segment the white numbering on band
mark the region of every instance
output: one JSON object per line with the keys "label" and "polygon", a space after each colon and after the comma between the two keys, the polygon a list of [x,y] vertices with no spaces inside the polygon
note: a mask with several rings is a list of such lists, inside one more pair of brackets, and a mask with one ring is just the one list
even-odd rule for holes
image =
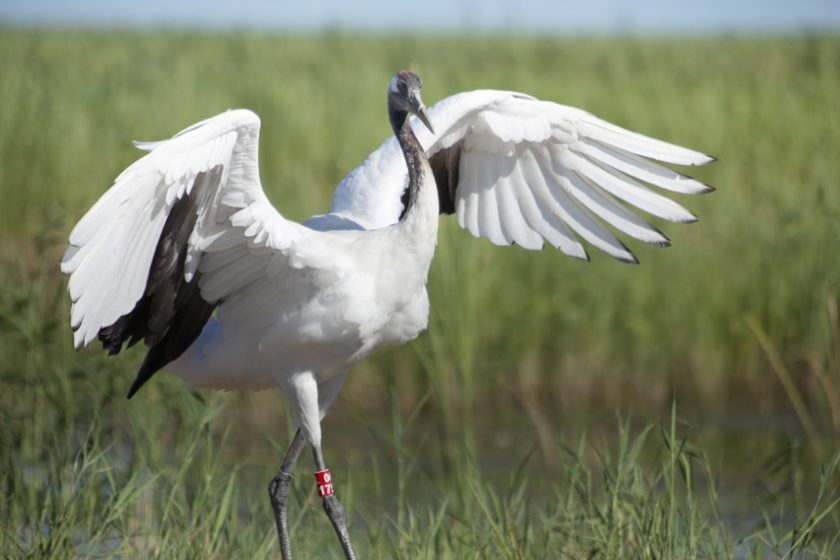
{"label": "white numbering on band", "polygon": [[323,470],[315,473],[319,495],[322,497],[326,497],[334,494],[334,487],[332,481],[330,470]]}

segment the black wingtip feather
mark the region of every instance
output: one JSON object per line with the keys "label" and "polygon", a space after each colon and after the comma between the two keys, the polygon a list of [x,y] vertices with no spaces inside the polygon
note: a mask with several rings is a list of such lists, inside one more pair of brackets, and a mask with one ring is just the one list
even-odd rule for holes
{"label": "black wingtip feather", "polygon": [[583,252],[583,256],[579,259],[583,261],[589,263],[591,262],[591,257],[589,253],[586,249],[582,247]]}
{"label": "black wingtip feather", "polygon": [[695,167],[709,164],[714,163],[718,161],[718,158],[709,154],[702,154],[709,159],[706,161],[698,163],[690,163],[689,166],[691,167]]}
{"label": "black wingtip feather", "polygon": [[[580,255],[569,253],[565,253],[567,252],[561,250],[562,254],[566,255],[575,259],[582,262],[589,263],[591,262],[591,258],[589,254],[585,248],[581,247],[584,254]],[[560,246],[555,246],[556,249],[560,250]]]}
{"label": "black wingtip feather", "polygon": [[666,248],[671,246],[671,241],[662,231],[655,227],[651,225],[650,227],[663,239],[660,241],[649,241],[648,244],[660,248]]}
{"label": "black wingtip feather", "polygon": [[620,257],[616,256],[616,258],[622,262],[629,264],[639,264],[638,260],[634,253],[620,240],[616,240],[619,244],[626,252],[628,255],[628,257]]}

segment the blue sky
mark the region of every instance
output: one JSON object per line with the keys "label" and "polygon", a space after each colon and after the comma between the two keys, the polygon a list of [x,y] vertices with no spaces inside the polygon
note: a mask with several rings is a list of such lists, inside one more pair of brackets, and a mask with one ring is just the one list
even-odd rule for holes
{"label": "blue sky", "polygon": [[412,2],[360,0],[295,1],[243,0],[0,0],[0,24],[14,25],[154,27],[312,31],[331,28],[382,31],[406,29],[424,31],[506,31],[542,33],[656,33],[665,34],[739,32],[752,33],[795,32],[821,30],[840,30],[840,0],[716,0],[691,2],[660,0],[571,0],[416,0]]}

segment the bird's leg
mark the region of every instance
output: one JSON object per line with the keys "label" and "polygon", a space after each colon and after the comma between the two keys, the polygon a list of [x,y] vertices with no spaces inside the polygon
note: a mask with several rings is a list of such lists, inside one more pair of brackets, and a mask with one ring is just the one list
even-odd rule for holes
{"label": "bird's leg", "polygon": [[334,489],[329,471],[326,467],[324,462],[320,445],[313,445],[313,452],[317,471],[315,475],[318,482],[318,489],[323,501],[323,507],[332,524],[340,542],[347,560],[355,560],[355,555],[350,540],[346,525],[346,519],[344,509],[334,493]]}
{"label": "bird's leg", "polygon": [[287,510],[289,490],[293,477],[294,466],[306,442],[303,433],[298,429],[287,451],[280,468],[269,484],[268,488],[274,514],[281,551],[283,560],[291,560],[292,556],[288,531]]}

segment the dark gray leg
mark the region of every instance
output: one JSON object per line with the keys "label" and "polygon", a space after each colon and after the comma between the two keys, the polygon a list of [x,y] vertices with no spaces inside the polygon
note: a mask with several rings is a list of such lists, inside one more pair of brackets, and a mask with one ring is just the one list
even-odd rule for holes
{"label": "dark gray leg", "polygon": [[[349,534],[346,527],[346,519],[344,509],[334,493],[323,497],[323,507],[332,524],[340,542],[344,553],[347,560],[355,560],[356,558],[350,540]],[[317,471],[327,471],[323,458],[320,446],[313,446],[313,450]]]}
{"label": "dark gray leg", "polygon": [[270,483],[268,488],[274,514],[281,551],[283,560],[291,560],[292,558],[288,531],[287,512],[289,489],[293,476],[294,466],[306,442],[301,430],[297,430],[284,458],[280,468]]}

